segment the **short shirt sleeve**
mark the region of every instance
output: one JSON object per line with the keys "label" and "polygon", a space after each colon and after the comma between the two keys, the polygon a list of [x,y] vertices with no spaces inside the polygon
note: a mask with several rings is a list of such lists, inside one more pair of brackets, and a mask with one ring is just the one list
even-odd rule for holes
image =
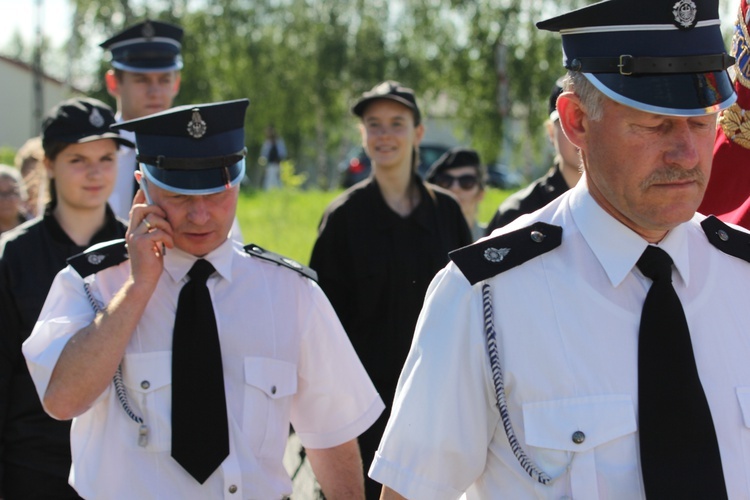
{"label": "short shirt sleeve", "polygon": [[499,414],[495,406],[483,336],[481,312],[481,295],[477,288],[472,288],[452,263],[432,281],[417,325],[414,342],[399,380],[393,409],[377,454],[369,472],[369,476],[410,499],[445,499],[458,497],[483,473],[489,443],[497,426]]}
{"label": "short shirt sleeve", "polygon": [[40,400],[44,397],[49,381],[58,359],[67,343],[75,333],[93,321],[95,313],[85,293],[82,279],[72,268],[68,267],[58,273],[52,285],[37,322],[30,336],[23,344],[23,352]]}
{"label": "short shirt sleeve", "polygon": [[329,302],[317,284],[310,282],[312,303],[307,317],[302,320],[303,331],[298,375],[300,384],[292,406],[291,421],[303,445],[310,448],[326,448],[333,447],[355,438],[372,425],[385,408]]}

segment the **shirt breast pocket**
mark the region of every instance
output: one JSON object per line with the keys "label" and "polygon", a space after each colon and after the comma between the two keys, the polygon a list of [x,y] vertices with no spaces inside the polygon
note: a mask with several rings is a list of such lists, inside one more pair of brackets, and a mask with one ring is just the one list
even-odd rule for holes
{"label": "shirt breast pocket", "polygon": [[[638,484],[636,429],[637,425],[634,406],[630,395],[602,395],[529,403],[523,405],[524,428],[526,437],[527,452],[540,468],[553,478],[569,473],[568,481],[554,480],[554,487],[562,493],[577,499],[600,498],[600,491],[613,491],[617,484],[628,485]],[[598,484],[601,478],[606,478],[607,484]],[[627,487],[621,491],[630,491]]]}
{"label": "shirt breast pocket", "polygon": [[295,364],[271,358],[245,357],[244,362],[245,388],[244,393],[242,429],[251,444],[252,448],[259,457],[282,457],[289,431],[284,424],[288,422],[292,397],[297,391],[297,369]]}
{"label": "shirt breast pocket", "polygon": [[[148,440],[145,448],[139,448],[148,451],[170,451],[171,444],[171,352],[167,351],[154,352],[125,355],[122,364],[123,381],[127,391],[127,403],[135,414],[141,417],[148,428]],[[120,408],[124,418],[131,419],[126,414],[124,409]],[[137,440],[133,438],[133,447],[139,447]],[[133,422],[134,429],[138,428],[139,424]],[[121,394],[115,397],[122,398]],[[122,406],[118,400],[118,406]]]}

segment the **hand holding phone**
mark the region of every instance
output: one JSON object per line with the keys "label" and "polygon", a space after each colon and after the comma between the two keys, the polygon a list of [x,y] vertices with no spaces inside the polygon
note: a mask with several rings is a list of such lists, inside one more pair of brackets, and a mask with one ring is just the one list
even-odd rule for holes
{"label": "hand holding phone", "polygon": [[[141,190],[144,194],[144,196],[148,205],[153,205],[153,202],[149,192],[148,183],[147,179],[144,173],[142,171],[139,180],[139,185]],[[166,254],[166,248],[163,242],[161,245],[161,254],[164,255]]]}

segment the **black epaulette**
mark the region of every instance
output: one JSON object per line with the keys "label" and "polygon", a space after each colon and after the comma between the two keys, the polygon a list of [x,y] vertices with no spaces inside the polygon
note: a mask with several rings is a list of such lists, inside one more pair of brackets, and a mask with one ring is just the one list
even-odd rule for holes
{"label": "black epaulette", "polygon": [[283,266],[296,272],[317,282],[317,273],[312,269],[301,264],[294,260],[266,250],[255,244],[247,244],[244,248],[248,254],[277,264]]}
{"label": "black epaulette", "polygon": [[449,253],[449,257],[459,268],[472,285],[497,275],[552,250],[561,244],[562,227],[538,222],[527,227],[520,229],[455,250]]}
{"label": "black epaulette", "polygon": [[732,227],[719,220],[714,216],[709,216],[700,223],[710,243],[720,250],[734,257],[750,262],[750,234]]}
{"label": "black epaulette", "polygon": [[67,263],[75,269],[83,279],[104,269],[120,264],[129,258],[125,241],[124,239],[117,239],[92,246],[83,252],[67,259]]}

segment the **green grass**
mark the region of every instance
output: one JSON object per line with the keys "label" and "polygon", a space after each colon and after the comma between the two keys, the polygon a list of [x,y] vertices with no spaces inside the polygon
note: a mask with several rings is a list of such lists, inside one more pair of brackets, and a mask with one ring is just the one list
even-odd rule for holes
{"label": "green grass", "polygon": [[[239,200],[237,214],[245,242],[255,244],[307,264],[317,235],[317,228],[322,214],[326,207],[341,191],[331,191],[327,192],[314,190],[306,191],[290,188],[266,192],[254,190],[242,190]],[[480,221],[485,222],[489,221],[499,205],[512,191],[488,189],[484,200],[480,206]]]}

